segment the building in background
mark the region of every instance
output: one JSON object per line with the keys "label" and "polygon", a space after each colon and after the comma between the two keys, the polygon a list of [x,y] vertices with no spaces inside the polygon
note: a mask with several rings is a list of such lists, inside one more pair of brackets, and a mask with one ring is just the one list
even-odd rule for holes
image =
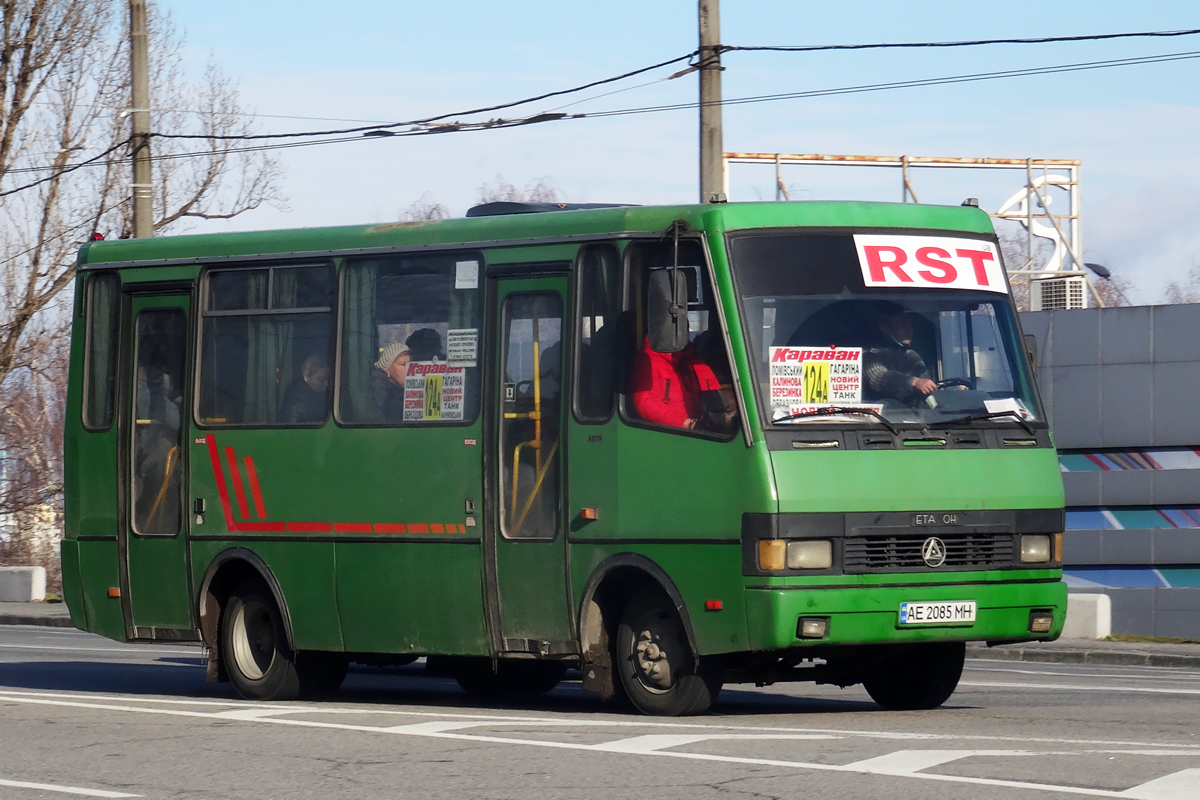
{"label": "building in background", "polygon": [[1022,328],[1037,339],[1038,383],[1059,452],[1066,496],[1064,575],[1072,591],[1103,592],[1112,598],[1112,632],[1200,639],[1200,305],[1168,305],[1022,313]]}

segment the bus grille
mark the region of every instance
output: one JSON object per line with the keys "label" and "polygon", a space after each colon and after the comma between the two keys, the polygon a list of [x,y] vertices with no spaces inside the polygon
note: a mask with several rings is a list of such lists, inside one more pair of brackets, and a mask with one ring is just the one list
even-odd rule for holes
{"label": "bus grille", "polygon": [[971,533],[938,534],[946,548],[946,560],[942,566],[934,568],[927,566],[922,557],[922,547],[928,536],[875,535],[848,537],[844,540],[843,565],[845,574],[854,574],[878,572],[965,570],[982,569],[1013,566],[1014,538],[1012,534]]}

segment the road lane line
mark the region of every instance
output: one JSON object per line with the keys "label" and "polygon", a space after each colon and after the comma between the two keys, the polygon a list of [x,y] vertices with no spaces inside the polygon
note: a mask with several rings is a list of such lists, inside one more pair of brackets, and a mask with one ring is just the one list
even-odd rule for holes
{"label": "road lane line", "polygon": [[1122,793],[1122,797],[1135,798],[1139,800],[1197,800],[1200,796],[1200,769],[1193,768],[1167,775],[1129,789]]}
{"label": "road lane line", "polygon": [[959,681],[959,686],[1010,688],[1045,690],[1087,691],[1099,691],[1125,693],[1143,693],[1189,695],[1200,695],[1200,689],[1176,689],[1149,687],[1111,686],[1089,686],[1079,685],[1002,682]]}
{"label": "road lane line", "polygon": [[[384,727],[289,719],[281,717],[257,717],[244,722],[248,724],[280,725],[331,730],[341,730],[446,739],[467,743],[483,743],[595,752],[605,752],[602,745],[456,733],[449,731],[433,731],[417,732],[404,726],[399,730],[390,730]],[[908,779],[1020,789],[1097,797],[1130,798],[1125,793],[1115,791],[1008,780],[942,775],[927,773],[903,773],[895,776]],[[644,757],[662,757],[807,770],[863,774],[862,770],[831,764],[681,752],[669,750],[652,750],[638,754]],[[5,699],[11,702],[89,708],[223,721],[217,714],[177,709],[160,709],[81,703],[9,695]]]}
{"label": "road lane line", "polygon": [[[960,733],[944,734],[904,731],[878,731],[858,729],[835,729],[663,722],[648,719],[628,720],[581,719],[576,721],[565,717],[542,717],[362,708],[343,706],[256,704],[239,701],[180,700],[135,696],[92,695],[72,693],[22,691],[0,689],[0,701],[27,702],[109,710],[143,711],[147,709],[116,704],[123,701],[224,708],[284,708],[289,713],[303,713],[406,716],[439,720],[477,720],[487,724],[542,724],[550,726],[574,725],[600,727],[662,728],[707,731],[752,731],[785,734],[829,734],[834,736],[897,740],[961,741],[965,739],[981,741],[1011,742],[1083,746],[1091,749],[1121,747],[1152,749],[1175,749],[1191,753],[1198,745],[1121,740],[1076,739]],[[384,731],[384,726],[358,726],[354,728],[369,731]],[[215,714],[195,712],[188,716],[211,717]],[[46,698],[83,702],[48,702]],[[151,709],[165,713],[167,709]]]}
{"label": "road lane line", "polygon": [[0,643],[0,649],[14,649],[103,653],[117,653],[143,656],[153,654],[184,655],[203,658],[198,652],[197,648],[182,649],[182,648],[173,649],[156,646],[148,646],[132,645],[121,648],[87,648],[59,645],[29,645],[6,643]]}
{"label": "road lane line", "polygon": [[650,734],[593,745],[592,749],[612,752],[633,753],[650,753],[666,748],[706,741],[719,740],[755,740],[759,741],[828,740],[840,738],[832,735],[790,734]]}
{"label": "road lane line", "polygon": [[963,672],[990,672],[1024,674],[1036,676],[1050,675],[1101,680],[1113,680],[1122,679],[1152,681],[1200,681],[1200,673],[1194,671],[1152,675],[1088,673],[1009,668],[965,668]]}
{"label": "road lane line", "polygon": [[891,775],[906,775],[971,756],[1018,756],[1041,755],[1036,752],[1012,750],[902,750],[844,765],[848,769],[866,772]]}
{"label": "road lane line", "polygon": [[97,789],[90,789],[50,784],[16,781],[0,779],[0,786],[29,789],[101,798],[134,798],[141,797],[141,795],[130,794]]}

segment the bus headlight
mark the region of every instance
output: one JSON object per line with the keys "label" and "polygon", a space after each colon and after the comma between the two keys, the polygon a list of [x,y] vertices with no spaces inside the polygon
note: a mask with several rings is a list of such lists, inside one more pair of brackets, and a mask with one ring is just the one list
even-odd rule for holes
{"label": "bus headlight", "polygon": [[1050,561],[1051,557],[1050,535],[1022,535],[1020,542],[1020,562],[1025,563],[1042,563]]}
{"label": "bus headlight", "polygon": [[760,539],[758,543],[758,566],[760,570],[765,572],[776,571],[781,571],[785,568],[786,558],[786,542],[778,539]]}
{"label": "bus headlight", "polygon": [[788,542],[786,546],[786,565],[788,569],[829,569],[832,564],[832,543],[827,540],[803,540]]}

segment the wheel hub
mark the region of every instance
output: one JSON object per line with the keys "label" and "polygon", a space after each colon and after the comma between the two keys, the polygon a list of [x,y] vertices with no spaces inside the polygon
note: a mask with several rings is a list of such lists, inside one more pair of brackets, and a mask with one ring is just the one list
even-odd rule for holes
{"label": "wheel hub", "polygon": [[666,614],[659,612],[649,617],[640,625],[634,649],[634,663],[637,676],[642,684],[652,691],[667,691],[674,685],[684,652],[672,619]]}

